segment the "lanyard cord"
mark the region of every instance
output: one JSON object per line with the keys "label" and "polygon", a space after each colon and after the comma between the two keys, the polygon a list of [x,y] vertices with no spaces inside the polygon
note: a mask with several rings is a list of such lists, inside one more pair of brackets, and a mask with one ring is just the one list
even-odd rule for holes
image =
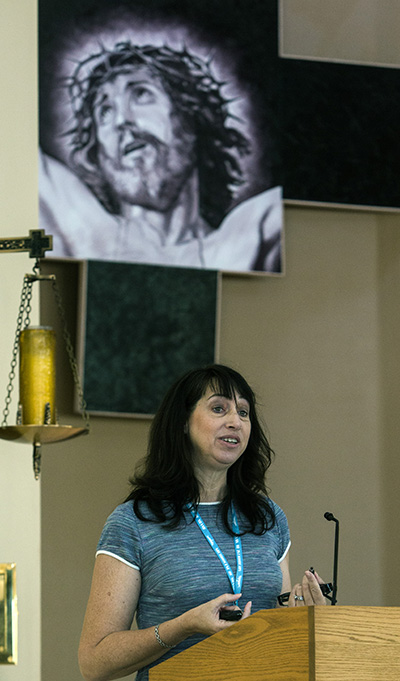
{"label": "lanyard cord", "polygon": [[[192,506],[186,505],[199,528],[221,562],[226,572],[230,582],[233,593],[241,593],[244,573],[243,564],[243,556],[241,540],[240,536],[234,536],[234,542],[236,558],[236,574],[235,576],[230,565],[199,513],[194,510]],[[232,522],[234,532],[240,532],[236,513],[232,502],[231,506]]]}

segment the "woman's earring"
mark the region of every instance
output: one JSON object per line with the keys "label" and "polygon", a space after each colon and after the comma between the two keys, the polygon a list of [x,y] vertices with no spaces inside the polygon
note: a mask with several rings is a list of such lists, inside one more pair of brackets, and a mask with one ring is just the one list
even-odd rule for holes
{"label": "woman's earring", "polygon": [[187,422],[184,426],[184,431],[183,429],[184,434],[187,434],[188,432],[188,426]]}

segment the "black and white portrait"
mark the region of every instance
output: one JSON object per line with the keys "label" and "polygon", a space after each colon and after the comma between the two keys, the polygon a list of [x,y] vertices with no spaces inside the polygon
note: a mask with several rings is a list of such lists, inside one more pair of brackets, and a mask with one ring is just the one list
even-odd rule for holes
{"label": "black and white portrait", "polygon": [[133,0],[129,3],[87,4],[90,10],[77,17],[61,18],[46,24],[43,3],[40,39],[40,226],[53,236],[53,256],[237,271],[282,272],[282,192],[274,169],[273,132],[266,124],[269,92],[262,93],[247,76],[243,64],[244,46],[232,39],[223,41],[221,30],[201,30],[193,18],[160,13],[161,2],[148,9]]}

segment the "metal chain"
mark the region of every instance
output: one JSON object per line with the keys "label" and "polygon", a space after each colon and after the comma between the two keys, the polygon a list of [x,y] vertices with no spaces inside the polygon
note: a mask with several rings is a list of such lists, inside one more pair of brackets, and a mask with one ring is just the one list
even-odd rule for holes
{"label": "metal chain", "polygon": [[[19,347],[19,340],[23,322],[26,329],[30,323],[32,292],[33,281],[41,278],[39,274],[40,270],[39,262],[37,260],[33,269],[34,275],[25,275],[21,294],[19,310],[17,320],[17,325],[13,348],[11,368],[9,375],[9,380],[3,413],[4,418],[0,427],[7,427],[7,421],[11,400],[11,394],[13,390],[13,384],[17,362]],[[86,427],[89,428],[89,417],[86,410],[87,406],[84,398],[79,375],[78,366],[74,354],[73,346],[71,340],[67,327],[61,296],[55,277],[51,276],[51,280],[60,318],[63,326],[63,336],[75,386],[79,397],[79,406],[81,410],[83,419],[86,421]]]}
{"label": "metal chain", "polygon": [[83,391],[80,380],[77,362],[75,358],[74,351],[69,332],[67,327],[61,294],[55,278],[52,281],[52,285],[57,305],[60,318],[62,322],[63,330],[63,335],[67,353],[73,377],[79,400],[79,406],[81,410],[83,419],[86,421],[86,427],[89,428],[89,416],[86,410],[87,406],[86,402],[84,398]]}
{"label": "metal chain", "polygon": [[25,320],[25,327],[29,326],[31,309],[32,289],[32,283],[27,274],[24,278],[17,321],[17,325],[12,354],[11,369],[8,376],[9,380],[3,413],[4,417],[1,426],[6,428],[11,400],[11,394],[13,390],[13,382],[15,378],[15,370],[17,365],[17,361],[19,346],[19,340],[24,314],[26,315]]}

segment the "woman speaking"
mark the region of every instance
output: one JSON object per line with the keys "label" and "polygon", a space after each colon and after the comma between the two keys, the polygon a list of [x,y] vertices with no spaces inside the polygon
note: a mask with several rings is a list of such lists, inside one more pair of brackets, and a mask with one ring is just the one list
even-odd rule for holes
{"label": "woman speaking", "polygon": [[[278,595],[290,591],[288,606],[325,604],[318,575],[306,571],[301,581],[291,589],[288,559],[290,537],[285,513],[267,496],[266,473],[271,463],[272,451],[258,419],[254,393],[243,377],[231,368],[221,365],[213,365],[188,372],[169,389],[152,423],[147,455],[132,481],[132,490],[127,500],[116,508],[107,520],[98,545],[91,590],[82,632],[79,653],[81,671],[86,681],[103,681],[120,678],[138,671],[137,681],[147,681],[150,667],[259,610],[278,607]],[[135,614],[138,629],[131,629]]]}

